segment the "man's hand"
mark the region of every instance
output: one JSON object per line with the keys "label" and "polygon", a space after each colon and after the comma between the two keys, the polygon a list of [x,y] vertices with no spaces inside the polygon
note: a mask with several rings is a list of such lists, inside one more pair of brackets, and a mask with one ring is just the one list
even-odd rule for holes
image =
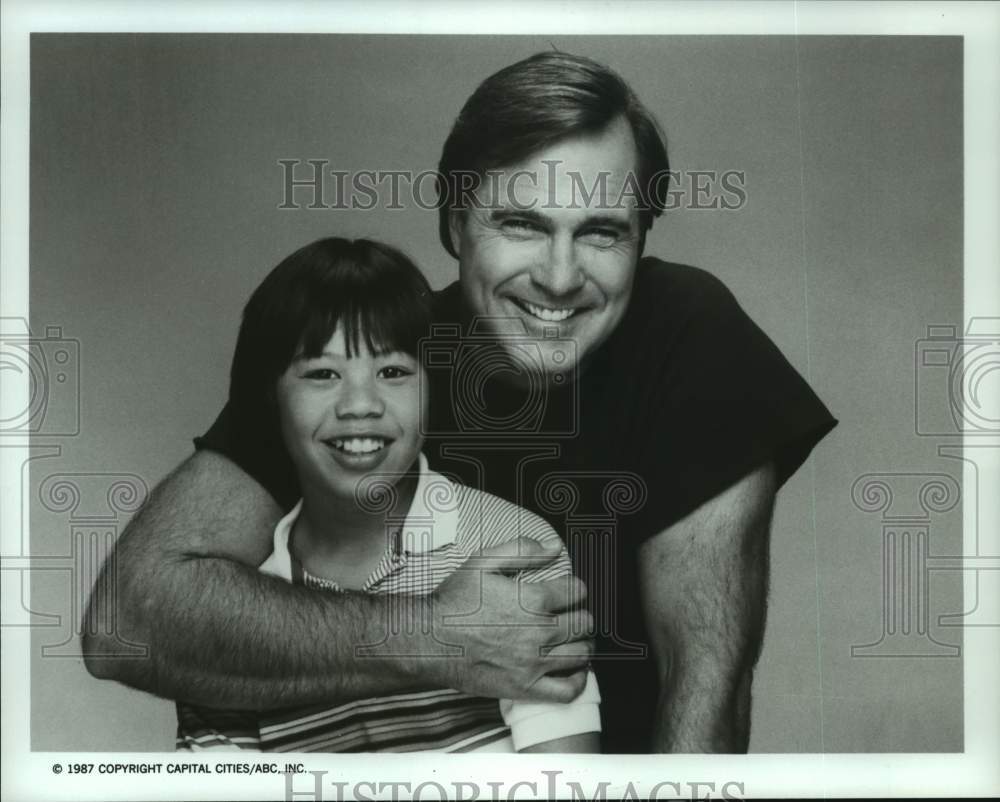
{"label": "man's hand", "polygon": [[594,649],[591,634],[594,622],[589,612],[581,607],[586,598],[585,583],[574,577],[521,584],[505,576],[523,570],[543,567],[559,555],[561,543],[550,549],[529,538],[521,538],[487,550],[469,560],[437,588],[430,598],[435,632],[439,641],[460,645],[462,656],[442,660],[441,684],[477,695],[554,702],[570,702],[584,690],[587,666]]}
{"label": "man's hand", "polygon": [[[551,562],[556,552],[531,559],[535,545],[525,543],[520,557],[515,544],[491,552],[443,584],[432,598],[322,593],[258,573],[257,567],[271,551],[272,533],[281,511],[263,488],[231,461],[216,453],[202,451],[192,457],[160,485],[121,536],[91,596],[84,647],[86,667],[95,677],[113,679],[165,697],[219,708],[263,710],[310,703],[343,703],[367,697],[438,687],[453,687],[477,694],[555,701],[571,700],[583,686],[583,676],[545,677],[550,670],[580,671],[589,654],[587,645],[558,646],[548,658],[538,652],[560,641],[560,633],[589,631],[587,614],[563,612],[583,596],[579,583],[551,582],[525,587],[498,572]],[[358,647],[384,640],[391,614],[437,617],[433,631],[408,633],[404,651],[378,660],[358,659]],[[440,633],[465,657],[421,659],[412,655],[441,654]],[[121,640],[149,647],[149,657],[118,656]],[[561,614],[541,625],[519,605],[519,597],[529,609]],[[454,617],[477,612],[475,621],[503,622],[498,626],[463,625]],[[567,654],[572,647],[582,652],[574,658]]]}
{"label": "man's hand", "polygon": [[640,582],[644,608],[661,679],[652,750],[660,752],[746,752],[749,741],[750,693],[753,669],[759,653],[764,627],[768,580],[769,526],[776,488],[773,470],[770,465],[757,469],[671,527],[644,543],[639,554]]}

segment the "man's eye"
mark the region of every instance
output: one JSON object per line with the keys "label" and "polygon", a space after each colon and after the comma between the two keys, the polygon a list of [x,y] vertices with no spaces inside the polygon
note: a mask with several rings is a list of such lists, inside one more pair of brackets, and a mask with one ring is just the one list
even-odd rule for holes
{"label": "man's eye", "polygon": [[328,380],[338,377],[334,370],[327,368],[314,368],[308,370],[303,374],[303,378],[315,380]]}
{"label": "man's eye", "polygon": [[381,378],[390,380],[397,379],[401,379],[413,375],[413,371],[403,366],[387,366],[380,369],[378,375]]}
{"label": "man's eye", "polygon": [[541,231],[541,227],[536,223],[529,220],[515,218],[503,221],[503,230],[518,234],[528,234]]}
{"label": "man's eye", "polygon": [[600,228],[586,230],[583,234],[584,238],[590,243],[600,247],[609,247],[615,244],[619,241],[619,232],[613,229]]}

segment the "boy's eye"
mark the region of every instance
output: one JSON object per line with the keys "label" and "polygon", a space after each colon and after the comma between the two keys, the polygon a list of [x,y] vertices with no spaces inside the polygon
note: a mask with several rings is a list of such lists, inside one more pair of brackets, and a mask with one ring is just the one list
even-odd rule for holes
{"label": "boy's eye", "polygon": [[327,380],[339,377],[334,370],[327,368],[313,368],[308,370],[303,374],[303,378],[317,380]]}
{"label": "boy's eye", "polygon": [[391,380],[404,378],[413,375],[413,371],[403,366],[397,366],[393,365],[384,367],[379,370],[378,375],[381,378]]}

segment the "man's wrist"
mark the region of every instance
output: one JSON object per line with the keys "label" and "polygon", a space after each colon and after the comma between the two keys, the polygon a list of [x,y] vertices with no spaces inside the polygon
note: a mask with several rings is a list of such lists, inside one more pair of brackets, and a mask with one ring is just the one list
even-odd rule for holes
{"label": "man's wrist", "polygon": [[[368,604],[364,637],[353,649],[353,660],[383,662],[382,673],[395,677],[404,688],[454,687],[454,678],[448,674],[458,647],[445,644],[435,635],[440,625],[433,615],[436,607],[431,596],[397,595],[366,596]],[[362,662],[355,670],[366,673],[372,667]]]}

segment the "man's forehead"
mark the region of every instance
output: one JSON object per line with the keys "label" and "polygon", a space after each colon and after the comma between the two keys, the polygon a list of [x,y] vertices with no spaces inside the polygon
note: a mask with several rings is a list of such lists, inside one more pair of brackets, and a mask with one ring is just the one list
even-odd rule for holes
{"label": "man's forehead", "polygon": [[[545,180],[555,174],[580,173],[592,178],[600,173],[619,176],[638,170],[638,153],[631,130],[625,121],[614,123],[598,133],[569,136],[536,151],[516,163],[499,167],[490,171],[509,175],[517,173],[537,173],[540,179]],[[554,172],[554,166],[560,169]]]}
{"label": "man's forehead", "polygon": [[539,150],[516,164],[487,170],[483,187],[504,206],[506,201],[540,197],[560,205],[579,205],[581,201],[606,209],[627,209],[636,203],[638,191],[638,155],[631,129],[624,120],[617,120],[599,132],[570,136]]}

